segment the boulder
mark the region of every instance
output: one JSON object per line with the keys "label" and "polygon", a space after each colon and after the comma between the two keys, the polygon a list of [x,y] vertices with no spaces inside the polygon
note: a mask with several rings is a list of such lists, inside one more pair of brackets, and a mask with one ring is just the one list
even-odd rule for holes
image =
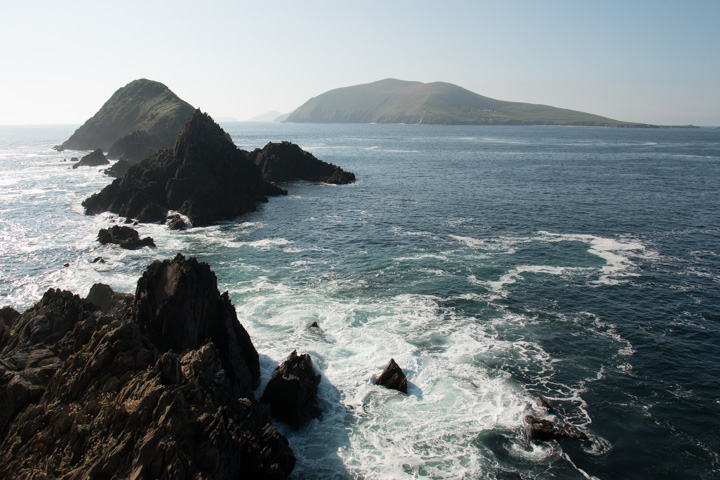
{"label": "boulder", "polygon": [[92,152],[82,157],[79,162],[75,163],[72,168],[75,169],[82,166],[97,166],[109,164],[109,162],[102,150],[103,149],[98,148]]}
{"label": "boulder", "polygon": [[405,375],[402,370],[395,361],[391,358],[389,362],[381,374],[377,379],[376,383],[390,389],[394,389],[407,394],[407,380]]}
{"label": "boulder", "polygon": [[261,402],[270,404],[271,415],[275,418],[284,422],[297,429],[311,419],[318,418],[321,414],[321,409],[316,405],[317,397],[317,391],[321,376],[315,373],[311,358],[308,354],[297,355],[297,351],[293,351],[274,372],[260,400]]}
{"label": "boulder", "polygon": [[150,237],[140,238],[138,232],[131,227],[115,225],[107,229],[101,229],[98,234],[98,241],[102,244],[107,244],[109,243],[116,244],[125,249],[129,249],[134,250],[146,246],[151,247],[155,247],[154,240]]}
{"label": "boulder", "polygon": [[257,201],[268,195],[269,188],[257,166],[246,158],[246,152],[238,149],[223,130],[208,115],[196,110],[177,138],[173,149],[161,150],[150,157],[131,167],[125,175],[83,202],[87,214],[109,211],[144,222],[164,222],[169,209],[174,210],[188,217],[194,226],[204,226],[223,220],[231,220],[242,214],[255,210]]}
{"label": "boulder", "polygon": [[262,149],[257,149],[248,155],[260,168],[265,179],[270,182],[285,182],[299,179],[303,180],[335,184],[347,184],[355,181],[355,175],[350,172],[345,172],[338,166],[319,160],[310,153],[301,149],[298,145],[288,142],[274,143],[270,142]]}
{"label": "boulder", "polygon": [[124,159],[121,159],[103,172],[107,175],[115,178],[119,178],[125,175],[129,170],[132,164],[128,161]]}

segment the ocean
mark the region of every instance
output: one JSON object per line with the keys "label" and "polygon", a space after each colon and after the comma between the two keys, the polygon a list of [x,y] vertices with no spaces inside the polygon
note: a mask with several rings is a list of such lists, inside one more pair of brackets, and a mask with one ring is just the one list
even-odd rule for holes
{"label": "ocean", "polygon": [[[158,248],[129,251],[96,242],[98,230],[120,221],[113,215],[84,216],[81,201],[110,182],[99,167],[71,169],[70,157],[85,153],[52,150],[75,130],[75,126],[0,127],[0,304],[26,310],[50,287],[60,287],[85,296],[93,283],[103,282],[122,292],[133,292],[138,278],[153,260],[173,257],[179,252],[209,263],[260,353],[264,386],[273,370],[292,350],[310,354],[321,377],[319,402],[324,414],[296,432],[280,424],[298,459],[293,479],[637,479],[720,478],[720,130],[396,125],[330,125],[222,123],[239,147],[251,150],[272,141],[291,140],[323,160],[355,173],[358,181],[346,187],[295,181],[284,185],[290,194],[259,205],[257,212],[214,226],[173,233],[160,225],[139,225],[141,236],[152,235]],[[525,416],[538,411],[537,397],[545,398],[559,416],[589,436],[589,441],[532,442],[526,437]],[[409,376],[407,396],[375,385],[373,381],[392,357]]]}

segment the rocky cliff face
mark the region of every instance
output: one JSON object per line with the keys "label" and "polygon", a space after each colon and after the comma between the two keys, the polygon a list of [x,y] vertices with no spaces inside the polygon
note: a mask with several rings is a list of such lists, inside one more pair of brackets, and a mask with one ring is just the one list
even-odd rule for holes
{"label": "rocky cliff face", "polygon": [[257,149],[248,155],[260,168],[265,179],[271,182],[285,182],[299,179],[304,180],[335,184],[346,184],[355,181],[355,175],[350,172],[345,172],[338,166],[319,160],[310,153],[303,150],[297,145],[288,142],[274,143],[270,142],[262,149]]}
{"label": "rocky cliff face", "polygon": [[135,296],[115,294],[106,286],[96,286],[88,297],[102,306],[64,291],[50,289],[39,303],[20,316],[3,308],[2,324],[10,332],[2,337],[0,366],[0,478],[87,478],[182,479],[287,478],[295,463],[286,439],[269,423],[267,414],[254,398],[252,390],[258,383],[257,353],[226,295],[218,293],[215,277],[207,265],[178,255],[175,259],[154,263],[140,279]]}
{"label": "rocky cliff face", "polygon": [[[63,149],[92,150],[99,148],[105,151],[111,150],[111,146],[120,139],[139,131],[144,140],[152,139],[151,147],[153,151],[172,146],[183,126],[194,110],[192,106],[178,97],[163,84],[145,79],[140,79],[132,82],[116,91],[97,113],[76,130],[73,135],[58,148]],[[124,152],[121,144],[112,149],[114,156],[110,158],[120,158]],[[125,144],[135,147],[137,143],[126,140]]]}
{"label": "rocky cliff face", "polygon": [[268,194],[277,193],[264,180],[258,167],[246,158],[246,153],[236,147],[223,130],[208,115],[196,110],[186,124],[178,137],[172,150],[166,149],[131,167],[125,176],[116,180],[102,191],[85,200],[83,204],[88,214],[109,211],[144,222],[164,221],[168,210],[175,210],[187,216],[195,226],[206,225],[222,220],[229,220],[256,208],[256,202]]}

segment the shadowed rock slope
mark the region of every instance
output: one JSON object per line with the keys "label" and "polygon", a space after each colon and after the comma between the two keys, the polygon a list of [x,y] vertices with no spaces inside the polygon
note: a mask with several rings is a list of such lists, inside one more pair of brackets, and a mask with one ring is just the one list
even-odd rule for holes
{"label": "shadowed rock slope", "polygon": [[[145,79],[140,79],[132,82],[116,91],[97,113],[76,130],[70,138],[61,145],[59,149],[93,150],[98,148],[111,152],[110,158],[120,158],[126,155],[128,160],[137,161],[147,157],[148,152],[171,147],[187,119],[192,115],[194,108],[189,104],[181,99],[161,83]],[[112,145],[119,141],[117,146]]]}
{"label": "shadowed rock slope", "polygon": [[108,286],[96,285],[89,295],[98,305],[65,291],[49,289],[40,302],[21,315],[3,310],[2,324],[11,331],[0,339],[0,478],[125,479],[284,479],[291,473],[295,461],[286,439],[268,421],[267,411],[260,407],[252,392],[259,382],[258,355],[226,294],[218,293],[215,276],[207,265],[178,255],[175,259],[152,263],[139,281],[135,295],[115,294]]}
{"label": "shadowed rock slope", "polygon": [[83,204],[88,215],[108,211],[144,222],[163,222],[169,210],[174,210],[188,216],[194,226],[208,225],[221,220],[230,220],[244,213],[255,210],[257,201],[264,199],[265,195],[284,193],[264,180],[258,167],[248,159],[245,152],[237,148],[220,126],[208,115],[196,110],[185,125],[172,150],[163,149],[137,164],[133,165],[123,177],[115,180],[103,190],[85,200]]}

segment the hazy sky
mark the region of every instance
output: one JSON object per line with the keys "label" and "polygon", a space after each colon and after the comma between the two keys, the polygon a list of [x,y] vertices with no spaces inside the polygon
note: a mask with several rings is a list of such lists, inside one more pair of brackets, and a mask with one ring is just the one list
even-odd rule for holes
{"label": "hazy sky", "polygon": [[160,81],[185,100],[216,118],[233,117],[242,120],[273,110],[288,112],[327,90],[389,78],[427,82],[446,81],[495,99],[545,104],[588,112],[621,120],[663,124],[720,125],[720,0],[492,1],[373,1],[211,1],[27,1],[3,1],[0,7],[0,124],[81,123],[94,114],[116,90],[138,77]]}

